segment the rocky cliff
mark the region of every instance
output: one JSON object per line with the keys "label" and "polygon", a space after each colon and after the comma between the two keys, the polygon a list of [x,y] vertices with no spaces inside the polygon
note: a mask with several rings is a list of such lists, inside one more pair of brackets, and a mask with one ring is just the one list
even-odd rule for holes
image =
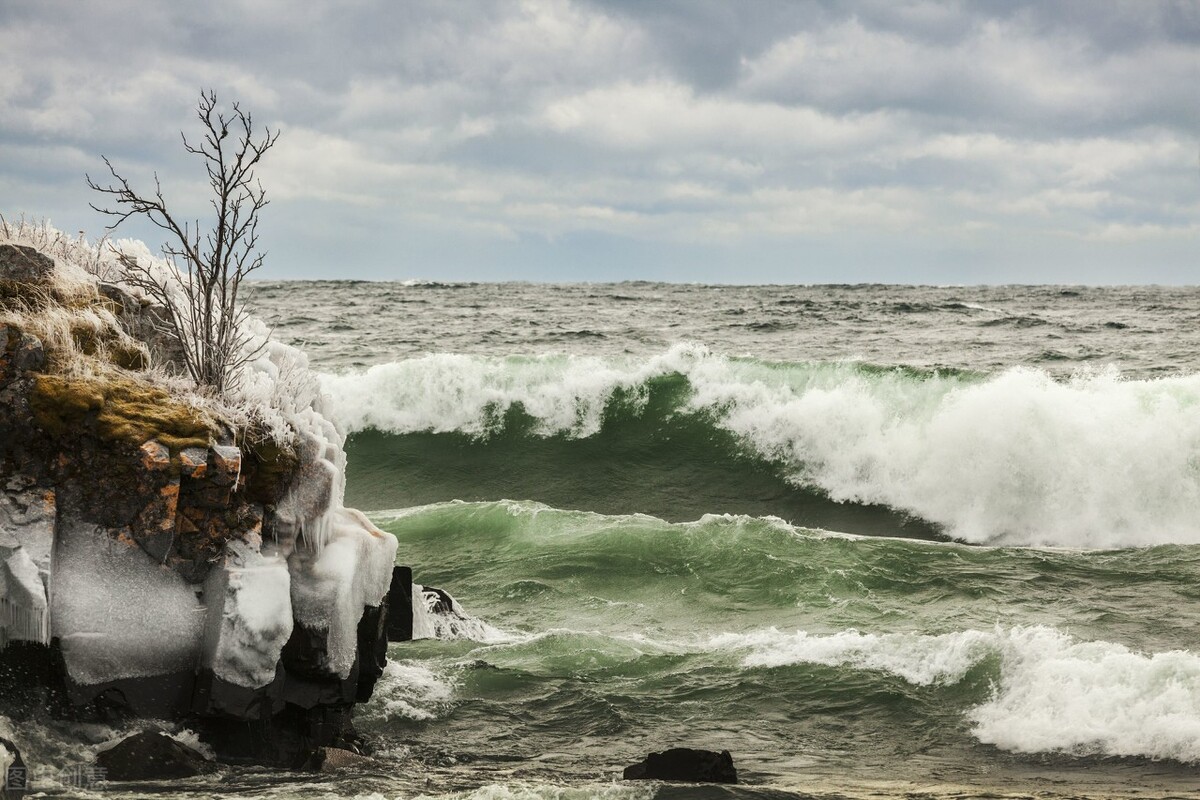
{"label": "rocky cliff", "polygon": [[[122,286],[79,274],[35,247],[0,242],[0,712],[12,718],[50,713],[76,719],[106,721],[136,716],[184,720],[227,759],[296,765],[319,746],[355,747],[352,706],[368,699],[385,663],[387,639],[411,635],[411,573],[394,566],[396,540],[341,503],[344,457],[338,432],[320,413],[319,397],[292,397],[274,407],[232,404],[190,392],[169,378],[173,346],[157,309]],[[271,382],[297,353],[272,342],[249,368],[248,381]]]}

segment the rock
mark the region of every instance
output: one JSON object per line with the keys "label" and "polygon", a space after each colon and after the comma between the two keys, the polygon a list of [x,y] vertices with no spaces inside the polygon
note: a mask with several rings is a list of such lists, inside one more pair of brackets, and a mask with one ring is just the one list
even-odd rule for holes
{"label": "rock", "polygon": [[0,785],[0,798],[7,800],[13,800],[24,797],[31,789],[27,768],[16,745],[10,741],[0,737],[0,777],[3,781]]}
{"label": "rock", "polygon": [[105,779],[115,781],[132,781],[155,780],[190,777],[205,773],[212,768],[212,763],[200,753],[182,744],[161,731],[152,730],[136,734],[123,740],[115,746],[97,754],[97,765],[105,770]]}
{"label": "rock", "polygon": [[142,310],[142,304],[133,294],[116,284],[105,282],[100,282],[97,287],[100,294],[111,301],[116,307],[114,312],[121,316],[137,314]]}
{"label": "rock", "polygon": [[393,642],[410,641],[413,637],[412,583],[413,579],[411,566],[395,566],[387,598],[388,612],[386,633],[388,641]]}
{"label": "rock", "polygon": [[181,450],[179,454],[181,473],[184,477],[200,480],[207,476],[208,464],[208,452],[205,448],[195,447],[189,447]]}
{"label": "rock", "polygon": [[142,444],[140,448],[142,466],[148,471],[161,471],[170,468],[170,450],[158,441],[151,440]]}
{"label": "rock", "polygon": [[45,352],[41,341],[32,335],[22,334],[19,341],[15,347],[12,358],[12,367],[18,372],[37,371],[45,365]]}
{"label": "rock", "polygon": [[225,487],[233,486],[237,481],[240,474],[242,461],[242,453],[236,446],[226,445],[215,445],[210,449],[211,483],[216,486]]}
{"label": "rock", "polygon": [[454,613],[454,602],[452,597],[445,591],[435,587],[425,586],[422,589],[429,613],[445,615]]}
{"label": "rock", "polygon": [[47,284],[55,268],[54,261],[31,246],[4,244],[0,247],[0,280],[7,280],[22,283],[41,285]]}
{"label": "rock", "polygon": [[364,703],[370,700],[375,686],[385,669],[387,662],[387,646],[389,641],[387,633],[389,613],[388,600],[385,595],[384,602],[379,606],[366,607],[359,622],[357,632],[357,662],[358,670],[355,702]]}
{"label": "rock", "polygon": [[[76,375],[53,337],[40,342],[15,323],[0,325],[0,714],[15,722],[40,716],[80,723],[114,723],[137,718],[178,719],[226,760],[298,768],[319,748],[337,748],[321,755],[319,768],[340,769],[360,740],[353,726],[354,707],[370,696],[386,665],[388,634],[412,636],[414,594],[410,572],[389,591],[396,541],[340,502],[345,457],[339,433],[316,409],[286,442],[258,441],[257,430],[163,390],[135,372]],[[178,342],[163,331],[164,310],[114,284],[101,284],[85,304],[112,313],[92,339],[146,345],[156,365],[182,373]],[[114,781],[194,774],[203,761],[155,731],[121,743],[101,758]],[[54,260],[27,248],[0,246],[0,296],[29,301],[30,312],[74,313],[59,296]],[[445,593],[430,594],[438,618],[453,616],[454,603]]]}
{"label": "rock", "polygon": [[644,761],[626,767],[622,777],[627,780],[654,780],[734,784],[738,782],[736,770],[729,751],[718,752],[685,748],[673,748],[665,751],[649,754]]}
{"label": "rock", "polygon": [[364,770],[378,767],[377,762],[370,758],[345,749],[330,747],[321,747],[316,749],[305,764],[305,768],[311,771],[323,773],[329,773],[342,770]]}

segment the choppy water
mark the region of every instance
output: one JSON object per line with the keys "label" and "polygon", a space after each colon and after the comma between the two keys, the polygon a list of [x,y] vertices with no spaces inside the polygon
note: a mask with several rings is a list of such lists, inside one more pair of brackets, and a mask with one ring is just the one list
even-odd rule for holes
{"label": "choppy water", "polygon": [[[172,796],[395,797],[456,793],[474,798],[1181,796],[1200,788],[1200,291],[1171,288],[710,287],[633,284],[582,286],[320,283],[259,283],[254,297],[280,337],[307,349],[350,436],[348,499],[400,539],[400,561],[414,565],[420,581],[450,589],[482,623],[472,638],[392,645],[388,674],[360,718],[379,750],[381,773],[324,779],[249,771],[168,787]],[[678,745],[730,750],[747,785],[738,789],[649,787],[614,783],[622,767],[652,750]],[[63,746],[49,733],[34,750]]]}

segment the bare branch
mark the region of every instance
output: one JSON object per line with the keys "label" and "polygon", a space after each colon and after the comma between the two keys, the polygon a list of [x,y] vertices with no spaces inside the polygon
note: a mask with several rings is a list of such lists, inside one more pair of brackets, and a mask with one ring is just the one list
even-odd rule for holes
{"label": "bare branch", "polygon": [[249,337],[244,331],[248,313],[239,300],[240,281],[262,265],[264,254],[258,252],[258,215],[269,201],[253,170],[278,139],[279,132],[264,128],[261,138],[256,138],[252,117],[234,101],[227,113],[219,110],[215,91],[203,90],[196,107],[201,128],[201,137],[194,141],[181,132],[184,151],[202,158],[213,194],[209,201],[215,216],[211,226],[203,227],[199,221],[180,221],[170,212],[156,173],[152,195],[141,194],[103,157],[113,181],[104,186],[85,175],[88,187],[105,196],[107,204],[90,206],[113,219],[109,232],[138,214],[169,234],[161,251],[177,269],[166,275],[128,258],[121,259],[129,282],[140,289],[165,310],[165,332],[179,342],[186,372],[200,386],[223,392],[236,385],[240,371],[261,352],[247,352]]}

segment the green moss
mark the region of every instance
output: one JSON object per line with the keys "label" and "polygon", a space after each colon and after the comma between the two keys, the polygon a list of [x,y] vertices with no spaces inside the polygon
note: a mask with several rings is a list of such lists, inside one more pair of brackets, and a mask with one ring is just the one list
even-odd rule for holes
{"label": "green moss", "polygon": [[38,375],[29,400],[35,419],[42,428],[53,435],[62,435],[90,424],[101,439],[137,446],[154,438],[174,452],[185,447],[208,445],[215,429],[215,423],[204,414],[174,399],[164,391],[146,383],[120,378],[70,378],[54,375]]}

